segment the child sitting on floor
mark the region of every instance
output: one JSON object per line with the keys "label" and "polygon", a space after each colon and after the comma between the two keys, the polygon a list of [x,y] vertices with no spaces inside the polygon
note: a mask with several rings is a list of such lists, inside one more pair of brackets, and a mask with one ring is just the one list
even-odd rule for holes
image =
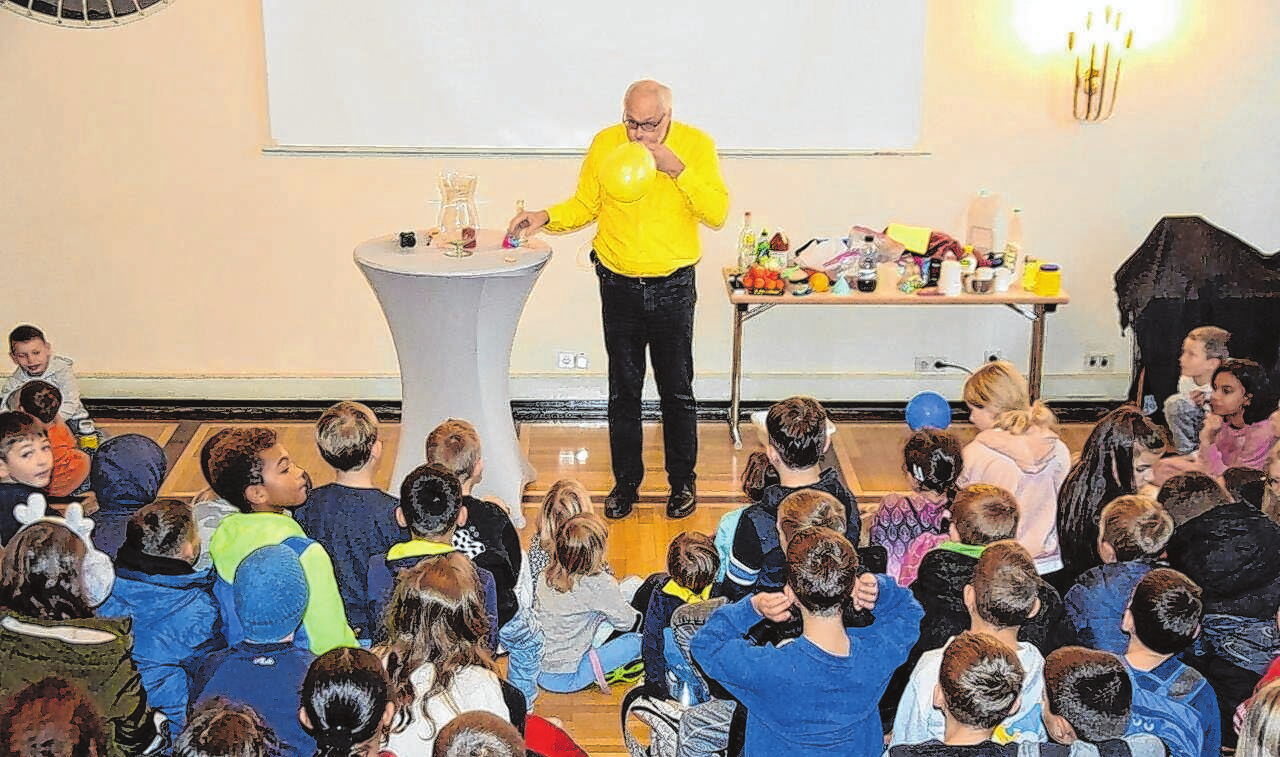
{"label": "child sitting on floor", "polygon": [[60,414],[61,394],[57,387],[42,380],[34,380],[25,384],[18,392],[18,408],[33,416],[43,424],[48,435],[54,458],[52,478],[47,488],[48,493],[55,497],[68,496],[79,490],[89,478],[90,462],[89,455],[80,449],[76,437]]}
{"label": "child sitting on floor", "polygon": [[52,479],[54,455],[45,428],[36,418],[22,411],[0,412],[0,546],[7,545],[21,527],[14,515],[14,507],[26,504],[31,494],[42,494]]}
{"label": "child sitting on floor", "polygon": [[1057,421],[1051,410],[1042,401],[1030,402],[1026,381],[1009,361],[995,361],[983,365],[965,381],[963,396],[970,410],[970,419],[980,432],[963,450],[963,472],[959,485],[981,482],[1001,487],[1014,496],[1019,510],[1018,539],[1033,556],[1041,575],[1063,568],[1056,522],[1058,493],[1071,467],[1069,450],[1057,435]]}
{"label": "child sitting on floor", "polygon": [[[1016,741],[1038,742],[1044,740],[1044,730],[1037,707],[1043,695],[1044,683],[1042,673],[1044,658],[1034,645],[1018,639],[1019,630],[1039,609],[1039,581],[1034,564],[1024,547],[1011,539],[994,543],[984,550],[974,570],[972,580],[963,588],[963,600],[969,614],[971,631],[989,634],[1014,651],[1023,672],[1019,703],[1003,718],[994,738],[1001,743]],[[899,704],[892,733],[891,744],[914,744],[944,737],[945,719],[934,707],[932,693],[938,679],[945,648],[925,652],[917,664]]]}
{"label": "child sitting on floor", "polygon": [[[410,472],[402,484],[400,503],[396,511],[397,522],[407,528],[411,539],[394,545],[383,554],[375,556],[369,560],[368,577],[369,601],[373,607],[373,617],[384,620],[399,574],[423,561],[457,552],[453,537],[458,526],[467,519],[467,510],[462,504],[462,488],[456,477],[438,465],[422,465]],[[482,568],[476,567],[477,577],[482,603],[489,621],[487,643],[491,650],[496,648],[497,599],[493,575]],[[385,639],[386,628],[376,628],[374,639]]]}
{"label": "child sitting on floor", "polygon": [[1104,564],[1089,570],[1080,577],[1063,599],[1082,646],[1122,655],[1129,643],[1120,627],[1124,611],[1138,581],[1153,568],[1174,530],[1173,518],[1154,500],[1134,494],[1115,499],[1102,510],[1098,548]]}
{"label": "child sitting on floor", "polygon": [[59,413],[73,431],[79,433],[89,433],[81,428],[81,421],[88,421],[89,415],[82,402],[77,379],[72,369],[73,361],[65,356],[54,354],[52,346],[38,327],[24,324],[13,329],[9,335],[9,355],[17,367],[0,391],[0,403],[9,410],[17,409],[17,391],[27,382],[40,379],[57,387],[62,397]]}
{"label": "child sitting on floor", "polygon": [[1190,331],[1183,341],[1179,359],[1180,374],[1177,393],[1167,398],[1163,404],[1166,423],[1170,431],[1171,443],[1177,455],[1188,455],[1196,451],[1213,392],[1212,375],[1229,356],[1228,344],[1231,337],[1230,331],[1214,326],[1201,326]]}
{"label": "child sitting on floor", "polygon": [[572,692],[583,688],[595,681],[603,687],[636,679],[641,669],[641,636],[637,631],[642,616],[629,603],[616,579],[604,569],[608,531],[606,523],[593,513],[581,513],[568,519],[557,531],[552,562],[535,588],[537,619],[544,632],[545,643],[542,670],[537,683],[551,692]]}
{"label": "child sitting on floor", "polygon": [[1012,745],[999,745],[993,739],[996,728],[1018,704],[1025,672],[1013,650],[993,635],[967,630],[953,639],[942,654],[937,683],[930,693],[933,704],[942,714],[945,723],[942,737],[915,744],[899,744],[889,748],[888,757],[1012,757],[1018,753]]}
{"label": "child sitting on floor", "polygon": [[1200,588],[1179,572],[1157,567],[1139,581],[1123,617],[1122,628],[1131,637],[1123,659],[1135,686],[1152,695],[1143,700],[1152,705],[1134,713],[1130,728],[1153,732],[1169,744],[1171,753],[1188,752],[1189,756],[1218,757],[1221,738],[1221,729],[1217,699],[1212,688],[1200,674],[1183,663],[1177,657],[1191,644],[1199,630],[1203,610]]}
{"label": "child sitting on floor", "polygon": [[778,504],[795,491],[808,488],[824,491],[836,497],[844,505],[848,522],[845,534],[852,544],[858,543],[861,530],[861,519],[856,499],[843,483],[834,468],[821,468],[822,457],[830,445],[827,415],[822,405],[812,398],[797,396],[772,405],[765,420],[768,435],[767,458],[779,475],[779,483],[766,488],[759,501],[743,510],[736,527],[727,571],[716,592],[732,601],[753,593],[779,590],[783,584],[786,561],[778,540],[776,523]]}
{"label": "child sitting on floor", "polygon": [[644,662],[645,684],[651,696],[679,698],[680,692],[673,688],[667,674],[666,654],[666,633],[673,614],[680,606],[706,601],[719,565],[719,559],[712,541],[707,535],[696,532],[684,532],[677,535],[670,544],[666,556],[667,580],[651,594],[642,625],[642,658]]}
{"label": "child sitting on floor", "polygon": [[[893,670],[901,663],[917,634],[922,611],[909,592],[884,576],[878,576],[875,621],[866,627],[846,628],[842,617],[845,604],[861,602],[853,596],[860,563],[851,543],[841,535],[824,527],[801,528],[789,541],[786,553],[786,583],[781,594],[801,608],[803,637],[781,647],[757,646],[743,635],[761,619],[772,592],[757,593],[715,611],[692,640],[692,653],[704,672],[731,692],[747,710],[744,754],[748,757],[785,754],[808,755],[878,755],[883,745],[876,704]],[[782,620],[790,608],[780,608],[773,619]]]}
{"label": "child sitting on floor", "polygon": [[214,577],[211,567],[196,571],[191,567],[199,551],[198,537],[190,506],[175,500],[159,500],[138,510],[130,519],[123,543],[116,556],[116,579],[110,598],[97,610],[100,617],[131,618],[135,641],[134,654],[149,703],[167,715],[172,736],[176,737],[184,725],[192,691],[191,673],[208,654],[225,646],[220,630],[218,605],[212,593]]}
{"label": "child sitting on floor", "polygon": [[954,435],[930,427],[914,431],[905,444],[903,452],[903,469],[909,477],[913,491],[905,495],[890,493],[883,497],[870,530],[870,542],[884,547],[887,552],[887,573],[904,586],[909,586],[918,571],[918,559],[913,563],[907,562],[908,549],[922,536],[937,535],[938,539],[919,551],[919,558],[946,535],[945,523],[962,469],[962,447]]}
{"label": "child sitting on floor", "polygon": [[385,552],[405,537],[405,531],[396,523],[395,511],[399,501],[374,485],[374,470],[381,459],[383,446],[376,417],[369,408],[359,403],[343,401],[325,410],[316,424],[315,439],[321,456],[336,472],[336,481],[312,490],[305,505],[296,512],[296,520],[308,536],[320,543],[331,557],[347,620],[359,640],[370,640],[378,619],[369,598],[367,571],[370,559]]}
{"label": "child sitting on floor", "polygon": [[1072,757],[1096,754],[1100,757],[1165,757],[1166,748],[1159,738],[1149,733],[1126,735],[1130,717],[1133,687],[1123,664],[1114,654],[1071,646],[1056,650],[1044,660],[1045,691],[1042,714],[1046,732],[1058,748],[1046,744],[1041,750],[1041,756]]}

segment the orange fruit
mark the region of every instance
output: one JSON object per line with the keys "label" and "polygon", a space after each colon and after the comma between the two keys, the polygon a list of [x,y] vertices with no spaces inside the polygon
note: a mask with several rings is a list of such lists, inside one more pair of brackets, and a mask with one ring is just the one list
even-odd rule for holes
{"label": "orange fruit", "polygon": [[830,280],[826,273],[818,272],[810,275],[809,282],[814,292],[824,292],[829,290],[830,286]]}

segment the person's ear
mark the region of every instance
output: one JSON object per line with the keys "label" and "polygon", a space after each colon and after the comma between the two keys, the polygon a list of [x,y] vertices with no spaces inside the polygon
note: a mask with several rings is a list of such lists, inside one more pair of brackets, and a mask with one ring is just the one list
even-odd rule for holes
{"label": "person's ear", "polygon": [[404,512],[398,505],[394,510],[395,514],[395,520],[398,526],[403,529],[407,527],[407,521]]}
{"label": "person's ear", "polygon": [[310,730],[313,728],[305,709],[300,707],[298,711],[298,720],[306,730]]}
{"label": "person's ear", "polygon": [[269,500],[269,495],[264,485],[260,484],[254,484],[245,488],[244,493],[244,498],[251,506],[256,507],[267,504]]}
{"label": "person's ear", "polygon": [[482,458],[477,460],[477,461],[469,475],[468,479],[471,483],[475,483],[481,480],[485,469],[484,459]]}
{"label": "person's ear", "polygon": [[1241,407],[1242,409],[1249,406],[1251,404],[1253,397],[1253,393],[1246,393],[1243,401]]}
{"label": "person's ear", "polygon": [[1027,618],[1034,618],[1039,612],[1042,606],[1041,602],[1039,597],[1037,596],[1034,601],[1032,607],[1028,613]]}
{"label": "person's ear", "polygon": [[1129,634],[1133,634],[1134,630],[1133,621],[1133,617],[1130,609],[1127,605],[1122,617],[1121,626],[1122,631]]}
{"label": "person's ear", "polygon": [[932,696],[932,704],[933,708],[945,713],[945,698],[940,683],[935,683]]}
{"label": "person's ear", "polygon": [[393,720],[395,713],[395,703],[390,701],[386,705],[380,725],[384,727],[389,725]]}
{"label": "person's ear", "polygon": [[1198,623],[1193,634],[1193,639],[1198,638],[1201,632],[1201,625]]}
{"label": "person's ear", "polygon": [[4,456],[0,453],[0,480],[11,478],[10,470]]}
{"label": "person's ear", "polygon": [[1118,561],[1117,555],[1114,546],[1098,537],[1098,552],[1100,557],[1104,563],[1114,563]]}
{"label": "person's ear", "polygon": [[384,448],[382,438],[377,438],[372,447],[370,455],[370,461],[380,459]]}
{"label": "person's ear", "polygon": [[456,526],[459,527],[466,525],[468,514],[466,506],[461,506],[457,514],[455,522]]}
{"label": "person's ear", "polygon": [[974,611],[976,606],[976,593],[972,584],[967,584],[963,587],[962,594],[963,603],[967,610]]}
{"label": "person's ear", "polygon": [[948,525],[948,535],[951,541],[956,542],[960,542],[961,540],[957,529],[954,520]]}
{"label": "person's ear", "polygon": [[768,440],[765,445],[765,455],[770,464],[776,469],[781,469],[782,465],[781,459],[777,452],[772,440]]}
{"label": "person's ear", "polygon": [[1019,711],[1021,706],[1021,693],[1015,698],[1014,702],[1006,714],[1006,717],[1010,715]]}

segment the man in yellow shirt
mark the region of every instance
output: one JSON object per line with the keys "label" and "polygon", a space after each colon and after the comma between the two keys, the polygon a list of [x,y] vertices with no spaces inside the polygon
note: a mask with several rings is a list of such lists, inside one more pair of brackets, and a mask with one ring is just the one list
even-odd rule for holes
{"label": "man in yellow shirt", "polygon": [[[695,473],[697,445],[692,344],[696,290],[694,266],[700,257],[699,224],[719,228],[727,217],[728,199],[713,141],[697,128],[672,120],[671,89],[653,80],[633,82],[623,100],[623,121],[597,133],[584,159],[575,196],[545,210],[518,213],[510,222],[508,233],[526,236],[544,227],[551,232],[570,231],[597,222],[592,257],[600,287],[604,340],[608,357],[609,397],[608,414],[614,486],[605,501],[605,516],[621,519],[632,511],[643,476],[641,401],[648,349],[661,402],[666,469],[671,490],[666,510],[669,517],[681,519],[696,508]],[[614,149],[628,141],[638,142],[652,152],[658,173],[650,190],[636,201],[622,202],[603,191],[598,167]]]}

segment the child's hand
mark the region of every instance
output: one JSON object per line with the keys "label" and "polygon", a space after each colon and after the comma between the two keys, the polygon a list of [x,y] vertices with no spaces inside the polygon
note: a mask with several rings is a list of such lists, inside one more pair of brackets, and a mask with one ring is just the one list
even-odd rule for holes
{"label": "child's hand", "polygon": [[854,610],[873,610],[878,599],[879,587],[875,574],[868,572],[859,576],[856,580],[851,593]]}
{"label": "child's hand", "polygon": [[1204,425],[1201,432],[1200,437],[1202,447],[1211,445],[1224,424],[1224,421],[1222,417],[1213,413],[1208,413],[1205,418]]}
{"label": "child's hand", "polygon": [[95,513],[99,510],[99,503],[96,494],[92,491],[88,491],[79,497],[79,501],[81,505],[82,512],[85,516],[89,516]]}
{"label": "child's hand", "polygon": [[753,608],[758,613],[771,621],[782,622],[790,619],[790,613],[791,601],[784,592],[763,592],[752,595],[750,602]]}
{"label": "child's hand", "polygon": [[1195,405],[1202,406],[1208,399],[1206,392],[1199,388],[1195,388],[1190,391],[1188,396],[1190,401]]}

